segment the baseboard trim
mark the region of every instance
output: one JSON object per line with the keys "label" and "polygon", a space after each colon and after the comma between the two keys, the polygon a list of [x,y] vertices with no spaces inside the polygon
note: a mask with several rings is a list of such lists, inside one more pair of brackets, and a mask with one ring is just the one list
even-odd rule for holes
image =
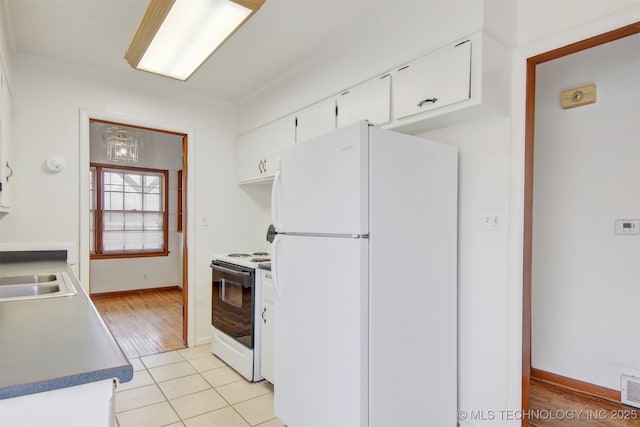
{"label": "baseboard trim", "polygon": [[621,392],[616,390],[596,385],[571,378],[538,369],[531,367],[531,379],[534,379],[568,389],[597,397],[617,403],[621,403]]}
{"label": "baseboard trim", "polygon": [[132,294],[139,294],[149,292],[173,291],[182,289],[176,285],[177,286],[160,287],[139,289],[133,290],[127,290],[110,292],[98,293],[90,293],[91,298],[111,297],[116,296],[124,296]]}

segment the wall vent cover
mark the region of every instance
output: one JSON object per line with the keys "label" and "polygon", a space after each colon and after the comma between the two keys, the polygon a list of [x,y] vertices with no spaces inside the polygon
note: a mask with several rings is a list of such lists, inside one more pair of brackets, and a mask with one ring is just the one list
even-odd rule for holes
{"label": "wall vent cover", "polygon": [[640,408],[640,378],[635,377],[627,375],[621,375],[621,400],[623,404],[625,404]]}

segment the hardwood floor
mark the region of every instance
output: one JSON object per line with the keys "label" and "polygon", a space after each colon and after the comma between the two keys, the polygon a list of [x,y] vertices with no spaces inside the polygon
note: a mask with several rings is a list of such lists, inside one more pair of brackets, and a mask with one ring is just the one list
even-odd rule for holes
{"label": "hardwood floor", "polygon": [[132,358],[185,348],[182,336],[182,291],[178,289],[143,291],[127,293],[120,295],[92,296],[92,300],[127,357]]}
{"label": "hardwood floor", "polygon": [[597,426],[602,427],[635,426],[640,426],[640,409],[605,400],[536,380],[532,379],[530,383],[530,404],[531,410],[530,427],[560,426],[585,427]]}

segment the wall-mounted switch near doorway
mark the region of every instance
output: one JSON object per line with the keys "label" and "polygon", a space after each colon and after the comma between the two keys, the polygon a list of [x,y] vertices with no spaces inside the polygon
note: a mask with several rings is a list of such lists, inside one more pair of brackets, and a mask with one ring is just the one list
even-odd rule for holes
{"label": "wall-mounted switch near doorway", "polygon": [[481,228],[487,230],[495,230],[502,229],[502,224],[503,220],[502,215],[502,209],[481,209]]}

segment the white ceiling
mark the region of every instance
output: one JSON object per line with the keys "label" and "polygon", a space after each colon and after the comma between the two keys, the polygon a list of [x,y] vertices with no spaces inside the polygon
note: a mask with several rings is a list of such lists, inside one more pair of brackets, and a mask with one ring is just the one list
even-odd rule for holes
{"label": "white ceiling", "polygon": [[146,8],[148,0],[4,0],[11,47],[17,52],[29,54],[110,73],[135,84],[141,83],[182,89],[237,103],[302,63],[334,46],[349,35],[362,30],[372,21],[385,14],[389,7],[404,1],[427,1],[423,0],[267,0],[261,9],[215,53],[186,83],[132,69],[124,59],[124,50]]}

